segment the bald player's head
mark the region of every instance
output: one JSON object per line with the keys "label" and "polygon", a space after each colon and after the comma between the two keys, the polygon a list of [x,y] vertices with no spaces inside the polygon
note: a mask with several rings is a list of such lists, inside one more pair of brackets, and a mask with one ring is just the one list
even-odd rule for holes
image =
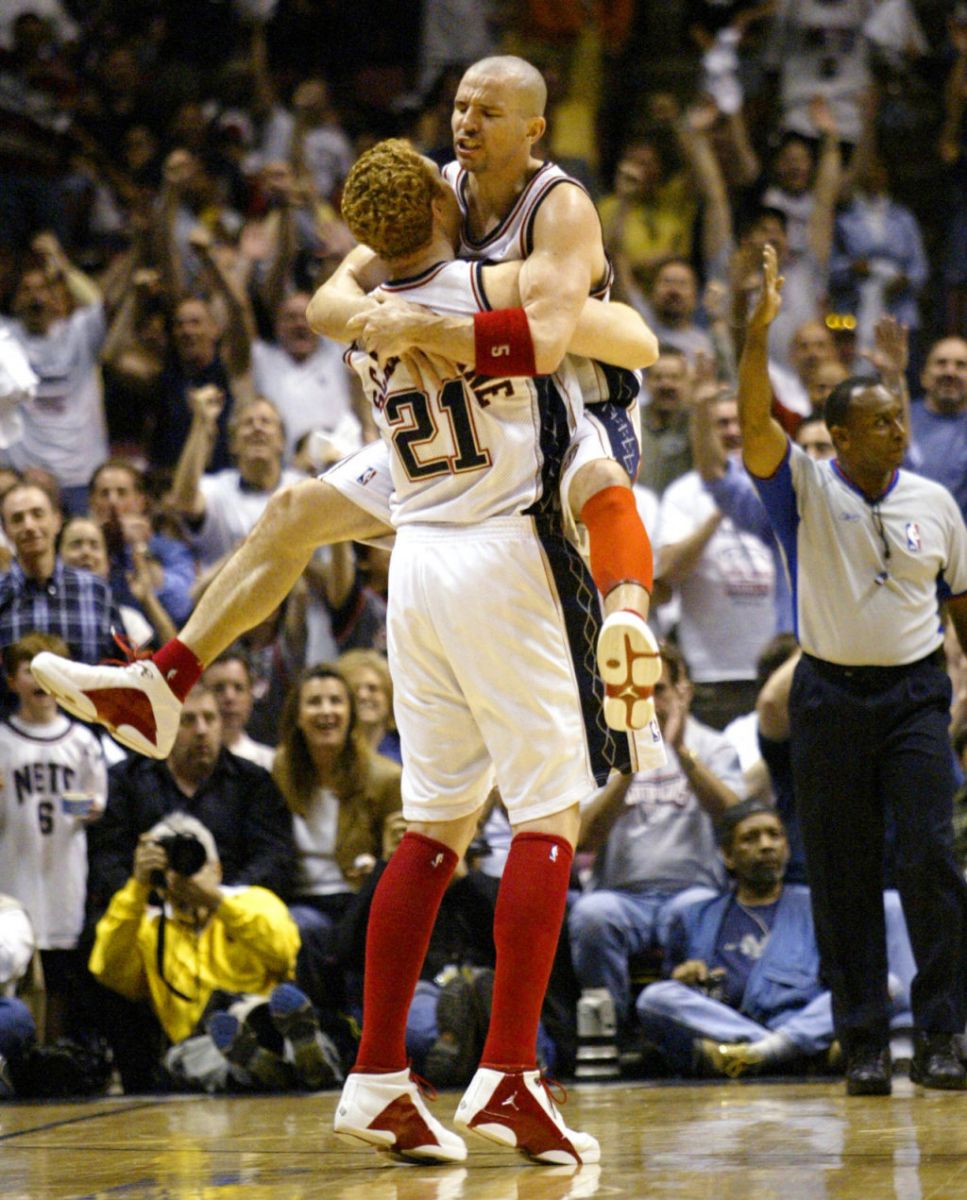
{"label": "bald player's head", "polygon": [[518,56],[506,55],[487,57],[473,64],[464,74],[462,82],[471,82],[484,76],[504,82],[513,89],[517,99],[517,106],[521,115],[525,117],[543,117],[547,100],[547,88],[541,73],[531,64]]}

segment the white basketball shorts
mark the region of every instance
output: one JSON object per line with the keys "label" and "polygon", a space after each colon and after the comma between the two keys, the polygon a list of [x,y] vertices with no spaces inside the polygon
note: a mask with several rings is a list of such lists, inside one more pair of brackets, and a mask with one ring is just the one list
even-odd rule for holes
{"label": "white basketball shorts", "polygon": [[506,516],[473,526],[405,525],[399,529],[390,567],[388,629],[388,652],[394,684],[394,710],[404,752],[402,792],[405,817],[410,820],[454,820],[470,814],[485,800],[493,772],[513,824],[548,816],[583,800],[594,790],[600,753],[599,702],[588,683],[585,649],[574,645],[579,623],[564,610],[553,560],[561,548],[555,544],[549,553],[533,519]]}

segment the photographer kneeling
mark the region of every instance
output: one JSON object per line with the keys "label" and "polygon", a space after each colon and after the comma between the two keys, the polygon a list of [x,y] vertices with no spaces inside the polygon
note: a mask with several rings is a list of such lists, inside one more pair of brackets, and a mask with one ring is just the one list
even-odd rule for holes
{"label": "photographer kneeling", "polygon": [[175,1082],[214,1091],[241,1088],[322,1087],[339,1079],[336,1056],[320,1031],[309,1000],[292,983],[300,935],[284,904],[273,892],[258,886],[223,887],[215,842],[209,830],[197,819],[176,811],[141,836],[135,852],[132,877],[113,897],[98,925],[88,968],[101,983],[131,1000],[148,1000],[172,1046],[163,1060]]}

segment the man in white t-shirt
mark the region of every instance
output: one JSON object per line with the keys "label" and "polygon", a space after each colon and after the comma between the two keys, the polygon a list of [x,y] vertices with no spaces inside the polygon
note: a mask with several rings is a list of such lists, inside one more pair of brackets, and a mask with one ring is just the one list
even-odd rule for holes
{"label": "man in white t-shirt", "polygon": [[217,434],[223,396],[219,389],[208,386],[191,392],[192,426],[177,465],[172,487],[172,503],[185,516],[193,536],[193,546],[203,569],[213,566],[245,538],[263,512],[271,494],[303,477],[301,473],[282,467],[285,432],[280,415],[272,402],[259,397],[234,408],[230,424],[230,443],[236,466],[204,475],[205,464]]}
{"label": "man in white t-shirt", "polygon": [[270,400],[277,408],[286,427],[286,459],[291,459],[298,442],[306,432],[318,431],[330,440],[336,461],[361,446],[362,434],[360,422],[353,410],[353,394],[359,387],[344,364],[342,345],[314,333],[306,319],[306,309],[311,297],[308,293],[296,292],[283,299],[275,312],[275,342],[255,340],[252,350],[255,391]]}
{"label": "man in white t-shirt", "polygon": [[[62,501],[68,512],[85,512],[91,466],[107,458],[107,437],[98,360],[108,323],[104,305],[95,291],[73,269],[55,240],[49,235],[40,242],[44,260],[26,268],[21,275],[13,299],[14,320],[0,318],[0,326],[21,344],[39,381],[35,396],[22,405],[23,437],[4,452],[5,461],[20,471],[28,467],[40,467],[54,475],[62,490]],[[59,285],[62,280],[78,307],[63,317]]]}
{"label": "man in white t-shirt", "polygon": [[654,690],[656,713],[670,757],[666,765],[611,782],[582,807],[580,850],[596,852],[592,888],[577,898],[569,910],[568,923],[575,974],[583,989],[606,988],[613,1000],[620,1037],[630,1035],[632,1016],[628,959],[653,948],[664,947],[673,916],[693,902],[713,897],[725,884],[724,868],[717,853],[714,823],[727,808],[746,795],[738,757],[726,738],[690,716],[691,685],[685,660],[673,646],[662,645],[662,675]]}
{"label": "man in white t-shirt", "polygon": [[[674,481],[663,493],[659,518],[657,578],[674,588],[681,602],[678,640],[689,664],[695,687],[694,712],[705,722],[722,729],[733,717],[750,710],[756,702],[756,662],[759,652],[775,631],[775,565],[771,550],[757,535],[741,531],[719,511],[696,469]],[[736,453],[741,446],[736,400],[725,394],[710,406],[709,418],[725,453]]]}

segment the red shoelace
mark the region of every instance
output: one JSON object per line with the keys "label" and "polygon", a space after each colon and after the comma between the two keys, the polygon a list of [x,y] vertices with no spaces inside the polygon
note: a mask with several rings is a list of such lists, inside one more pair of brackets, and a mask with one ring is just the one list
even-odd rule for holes
{"label": "red shoelace", "polygon": [[152,652],[140,646],[135,646],[127,635],[119,632],[112,627],[111,636],[125,657],[121,659],[113,658],[106,658],[101,661],[103,665],[127,666],[131,663],[151,658]]}

